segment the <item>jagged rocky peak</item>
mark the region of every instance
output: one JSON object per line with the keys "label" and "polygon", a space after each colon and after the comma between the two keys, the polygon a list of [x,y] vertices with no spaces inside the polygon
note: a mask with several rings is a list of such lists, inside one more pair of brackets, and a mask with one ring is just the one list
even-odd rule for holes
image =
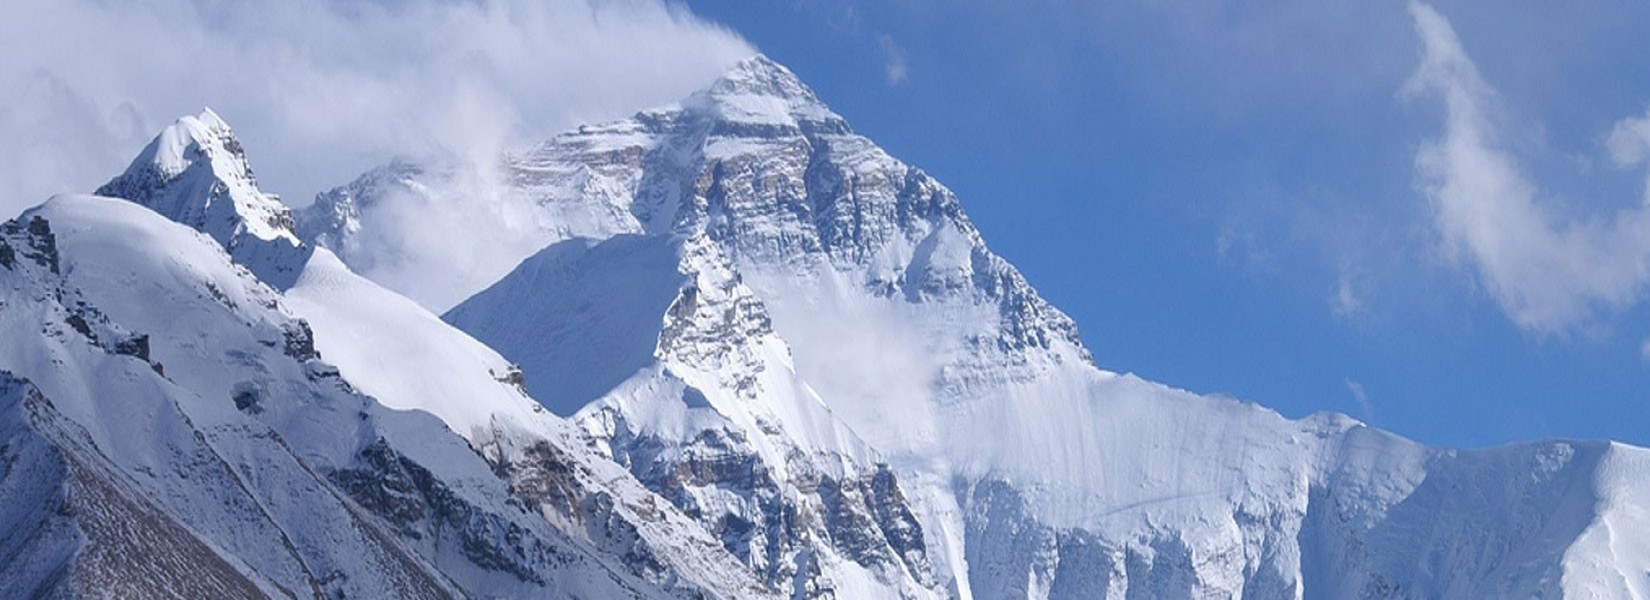
{"label": "jagged rocky peak", "polygon": [[283,239],[295,245],[297,241],[290,209],[275,196],[261,192],[240,143],[227,123],[209,108],[195,116],[184,116],[165,129],[142,151],[125,172],[98,190],[98,194],[132,200],[209,234],[227,247],[240,235],[250,235],[261,240]]}
{"label": "jagged rocky peak", "polygon": [[[744,61],[683,104],[693,125],[695,110],[712,120],[698,141],[699,158],[693,192],[704,226],[773,303],[780,279],[827,270],[854,272],[866,290],[877,296],[916,303],[935,302],[993,308],[999,315],[994,330],[973,335],[965,344],[999,348],[982,362],[1019,364],[1033,360],[1027,352],[1056,360],[1090,361],[1074,322],[1039,295],[1013,266],[990,250],[953,193],[930,175],[891,156],[871,140],[856,133],[788,69],[760,55]],[[821,282],[812,280],[799,286],[805,296]]]}
{"label": "jagged rocky peak", "polygon": [[208,107],[196,116],[184,116],[163,130],[137,157],[124,172],[97,190],[97,195],[127,199],[147,207],[175,221],[194,228],[210,236],[268,284],[284,289],[292,284],[310,252],[297,236],[292,210],[275,195],[261,191],[241,145],[230,126]]}

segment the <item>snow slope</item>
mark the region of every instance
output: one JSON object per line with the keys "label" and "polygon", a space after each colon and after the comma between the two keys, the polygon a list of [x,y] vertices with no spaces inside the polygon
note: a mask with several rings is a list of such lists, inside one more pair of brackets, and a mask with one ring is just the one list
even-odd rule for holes
{"label": "snow slope", "polygon": [[[32,482],[71,508],[61,528],[71,540],[61,562],[32,565],[51,576],[35,581],[6,579],[15,592],[93,594],[104,588],[151,596],[187,577],[177,564],[216,563],[221,586],[281,595],[390,593],[437,597],[454,596],[456,587],[428,562],[401,545],[336,492],[318,469],[351,465],[355,451],[378,426],[367,401],[346,391],[335,378],[315,377],[321,367],[301,351],[301,329],[285,315],[269,310],[275,293],[234,267],[211,240],[123,200],[61,196],[20,218],[30,238],[14,240],[50,250],[53,260],[8,269],[3,327],[11,335],[0,368],[30,381],[29,401],[9,406],[11,422],[56,456],[67,479]],[[124,568],[125,554],[146,536],[123,527],[152,528],[170,532],[147,543],[166,557]],[[299,401],[318,404],[309,421],[279,422]],[[49,556],[26,547],[15,554],[31,561]]]}
{"label": "snow slope", "polygon": [[[314,326],[316,350],[329,358],[359,390],[393,410],[425,412],[438,418],[485,458],[491,472],[502,473],[515,489],[495,493],[539,505],[545,519],[588,537],[603,552],[649,563],[650,576],[661,581],[681,579],[705,592],[755,597],[767,593],[691,519],[670,509],[624,470],[590,451],[574,429],[528,397],[521,386],[520,371],[489,349],[407,299],[351,273],[326,249],[318,249],[285,300],[292,310]],[[545,468],[574,469],[573,480],[555,482],[572,490],[537,490]],[[616,522],[625,535],[615,536],[603,519]],[[453,473],[460,476],[486,475],[455,467]],[[579,506],[586,501],[610,506]]]}

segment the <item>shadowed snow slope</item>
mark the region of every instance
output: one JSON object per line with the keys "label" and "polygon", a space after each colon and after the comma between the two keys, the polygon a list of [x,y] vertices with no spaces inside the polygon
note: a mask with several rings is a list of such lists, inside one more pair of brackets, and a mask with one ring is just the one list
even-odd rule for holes
{"label": "shadowed snow slope", "polygon": [[[520,355],[522,369],[536,373],[526,384],[530,394],[558,414],[571,415],[653,361],[653,352],[664,315],[683,282],[677,270],[678,257],[669,244],[657,238],[623,234],[599,241],[580,238],[557,242],[526,260],[512,276],[450,315],[457,321],[487,321],[499,326],[489,333],[501,347],[534,346],[534,352]],[[493,299],[515,302],[532,296],[535,308],[518,320],[486,317],[519,314],[519,306],[493,303]],[[535,318],[538,314],[555,315],[554,319]],[[550,288],[560,293],[536,295]]]}

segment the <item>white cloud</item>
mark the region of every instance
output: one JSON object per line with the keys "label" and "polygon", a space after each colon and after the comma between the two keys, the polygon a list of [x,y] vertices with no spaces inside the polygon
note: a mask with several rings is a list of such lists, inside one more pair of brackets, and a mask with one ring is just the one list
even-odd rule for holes
{"label": "white cloud", "polygon": [[1363,311],[1364,303],[1353,282],[1353,275],[1350,268],[1344,265],[1342,266],[1335,290],[1330,299],[1331,306],[1335,314],[1344,318],[1350,318]]}
{"label": "white cloud", "polygon": [[1264,272],[1273,271],[1277,267],[1276,257],[1263,241],[1264,236],[1258,234],[1252,229],[1233,224],[1226,224],[1218,233],[1215,241],[1216,259],[1222,263],[1234,266],[1251,272]]}
{"label": "white cloud", "polygon": [[[1603,217],[1565,214],[1543,201],[1539,187],[1527,176],[1501,139],[1508,125],[1498,112],[1496,92],[1484,81],[1447,20],[1426,4],[1411,3],[1410,10],[1423,43],[1422,63],[1404,91],[1409,95],[1426,95],[1443,101],[1446,128],[1440,137],[1425,144],[1415,158],[1423,190],[1433,205],[1435,222],[1449,256],[1470,264],[1503,311],[1523,329],[1544,334],[1563,333],[1593,320],[1602,312],[1626,308],[1640,300],[1650,273],[1650,209],[1640,206]],[[1624,120],[1610,138],[1612,154],[1619,163],[1643,159],[1643,120]]]}
{"label": "white cloud", "polygon": [[303,205],[314,192],[342,183],[391,155],[447,154],[491,157],[502,144],[541,138],[580,122],[622,116],[637,109],[677,100],[754,50],[738,36],[661,0],[479,1],[410,0],[386,3],[297,0],[222,3],[197,0],[106,2],[98,0],[25,0],[7,4],[0,26],[0,207],[7,216],[60,191],[89,191],[122,169],[154,132],[177,117],[211,105],[238,130],[265,187]]}
{"label": "white cloud", "polygon": [[1650,155],[1650,111],[1643,117],[1632,117],[1623,119],[1616,124],[1607,138],[1607,145],[1613,161],[1619,166],[1631,166],[1644,162]]}
{"label": "white cloud", "polygon": [[1352,395],[1361,412],[1360,418],[1366,421],[1371,421],[1374,417],[1374,411],[1365,388],[1361,383],[1350,379],[1346,379],[1345,384]]}
{"label": "white cloud", "polygon": [[885,59],[885,77],[888,85],[896,85],[906,82],[909,74],[905,50],[897,44],[891,36],[884,34],[879,37],[879,43],[883,51]]}
{"label": "white cloud", "polygon": [[[1624,118],[1616,123],[1605,140],[1612,160],[1616,166],[1626,168],[1650,162],[1650,109],[1644,116]],[[1643,203],[1650,207],[1650,175],[1647,175],[1644,191]]]}

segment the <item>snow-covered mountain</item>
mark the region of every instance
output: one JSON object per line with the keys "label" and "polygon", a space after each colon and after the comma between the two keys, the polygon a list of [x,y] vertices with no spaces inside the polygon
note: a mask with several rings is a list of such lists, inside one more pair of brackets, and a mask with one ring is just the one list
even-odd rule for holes
{"label": "snow-covered mountain", "polygon": [[858,135],[785,67],[756,56],[680,103],[615,123],[583,127],[489,165],[390,163],[294,212],[259,187],[233,130],[212,112],[178,120],[96,196],[59,196],[0,226],[0,597],[115,597],[1272,598],[1650,598],[1650,451],[1615,443],[1554,441],[1472,451],[1428,448],[1335,414],[1291,420],[1256,405],[1191,393],[1095,367],[1072,322],[988,247],[949,189]]}
{"label": "snow-covered mountain", "polygon": [[[176,150],[199,166],[178,189],[161,180],[149,188],[152,211],[127,200],[88,196],[57,197],[0,228],[0,398],[4,440],[0,445],[0,596],[235,597],[736,597],[772,595],[692,519],[659,499],[618,466],[592,452],[570,425],[539,407],[519,389],[520,375],[499,356],[411,302],[353,275],[325,250],[315,250],[285,294],[262,282],[212,235],[214,222],[236,235],[255,231],[261,191],[233,185],[242,165],[215,154],[234,145],[227,126],[195,127],[209,115],[181,120],[146,151],[141,163],[177,164]],[[222,219],[195,221],[210,205],[237,207]]]}
{"label": "snow-covered mountain", "polygon": [[[755,458],[779,490],[806,489],[816,476],[791,465],[822,450],[862,473],[887,466],[920,531],[931,576],[908,561],[905,572],[947,594],[976,597],[1646,597],[1650,551],[1641,539],[1650,491],[1645,450],[1603,442],[1551,442],[1477,451],[1430,449],[1333,414],[1291,421],[1256,405],[1198,395],[1094,367],[1071,320],[1043,300],[1011,265],[990,251],[949,189],[858,135],[784,67],[757,56],[679,104],[614,123],[583,127],[505,159],[485,178],[450,165],[391,165],[324,196],[299,219],[305,236],[337,250],[343,260],[438,309],[473,293],[444,317],[521,366],[534,397],[582,425],[595,443],[659,493],[703,521],[745,563],[763,572],[740,533],[752,514],[748,483],[718,470],[731,456]],[[504,250],[457,273],[423,252],[390,252],[408,215],[433,207],[514,214],[512,229],[487,232]],[[401,276],[426,272],[451,294],[426,294]],[[722,473],[686,486],[663,471]],[[797,506],[815,505],[826,495],[784,493]],[[467,195],[466,181],[504,182]]]}

